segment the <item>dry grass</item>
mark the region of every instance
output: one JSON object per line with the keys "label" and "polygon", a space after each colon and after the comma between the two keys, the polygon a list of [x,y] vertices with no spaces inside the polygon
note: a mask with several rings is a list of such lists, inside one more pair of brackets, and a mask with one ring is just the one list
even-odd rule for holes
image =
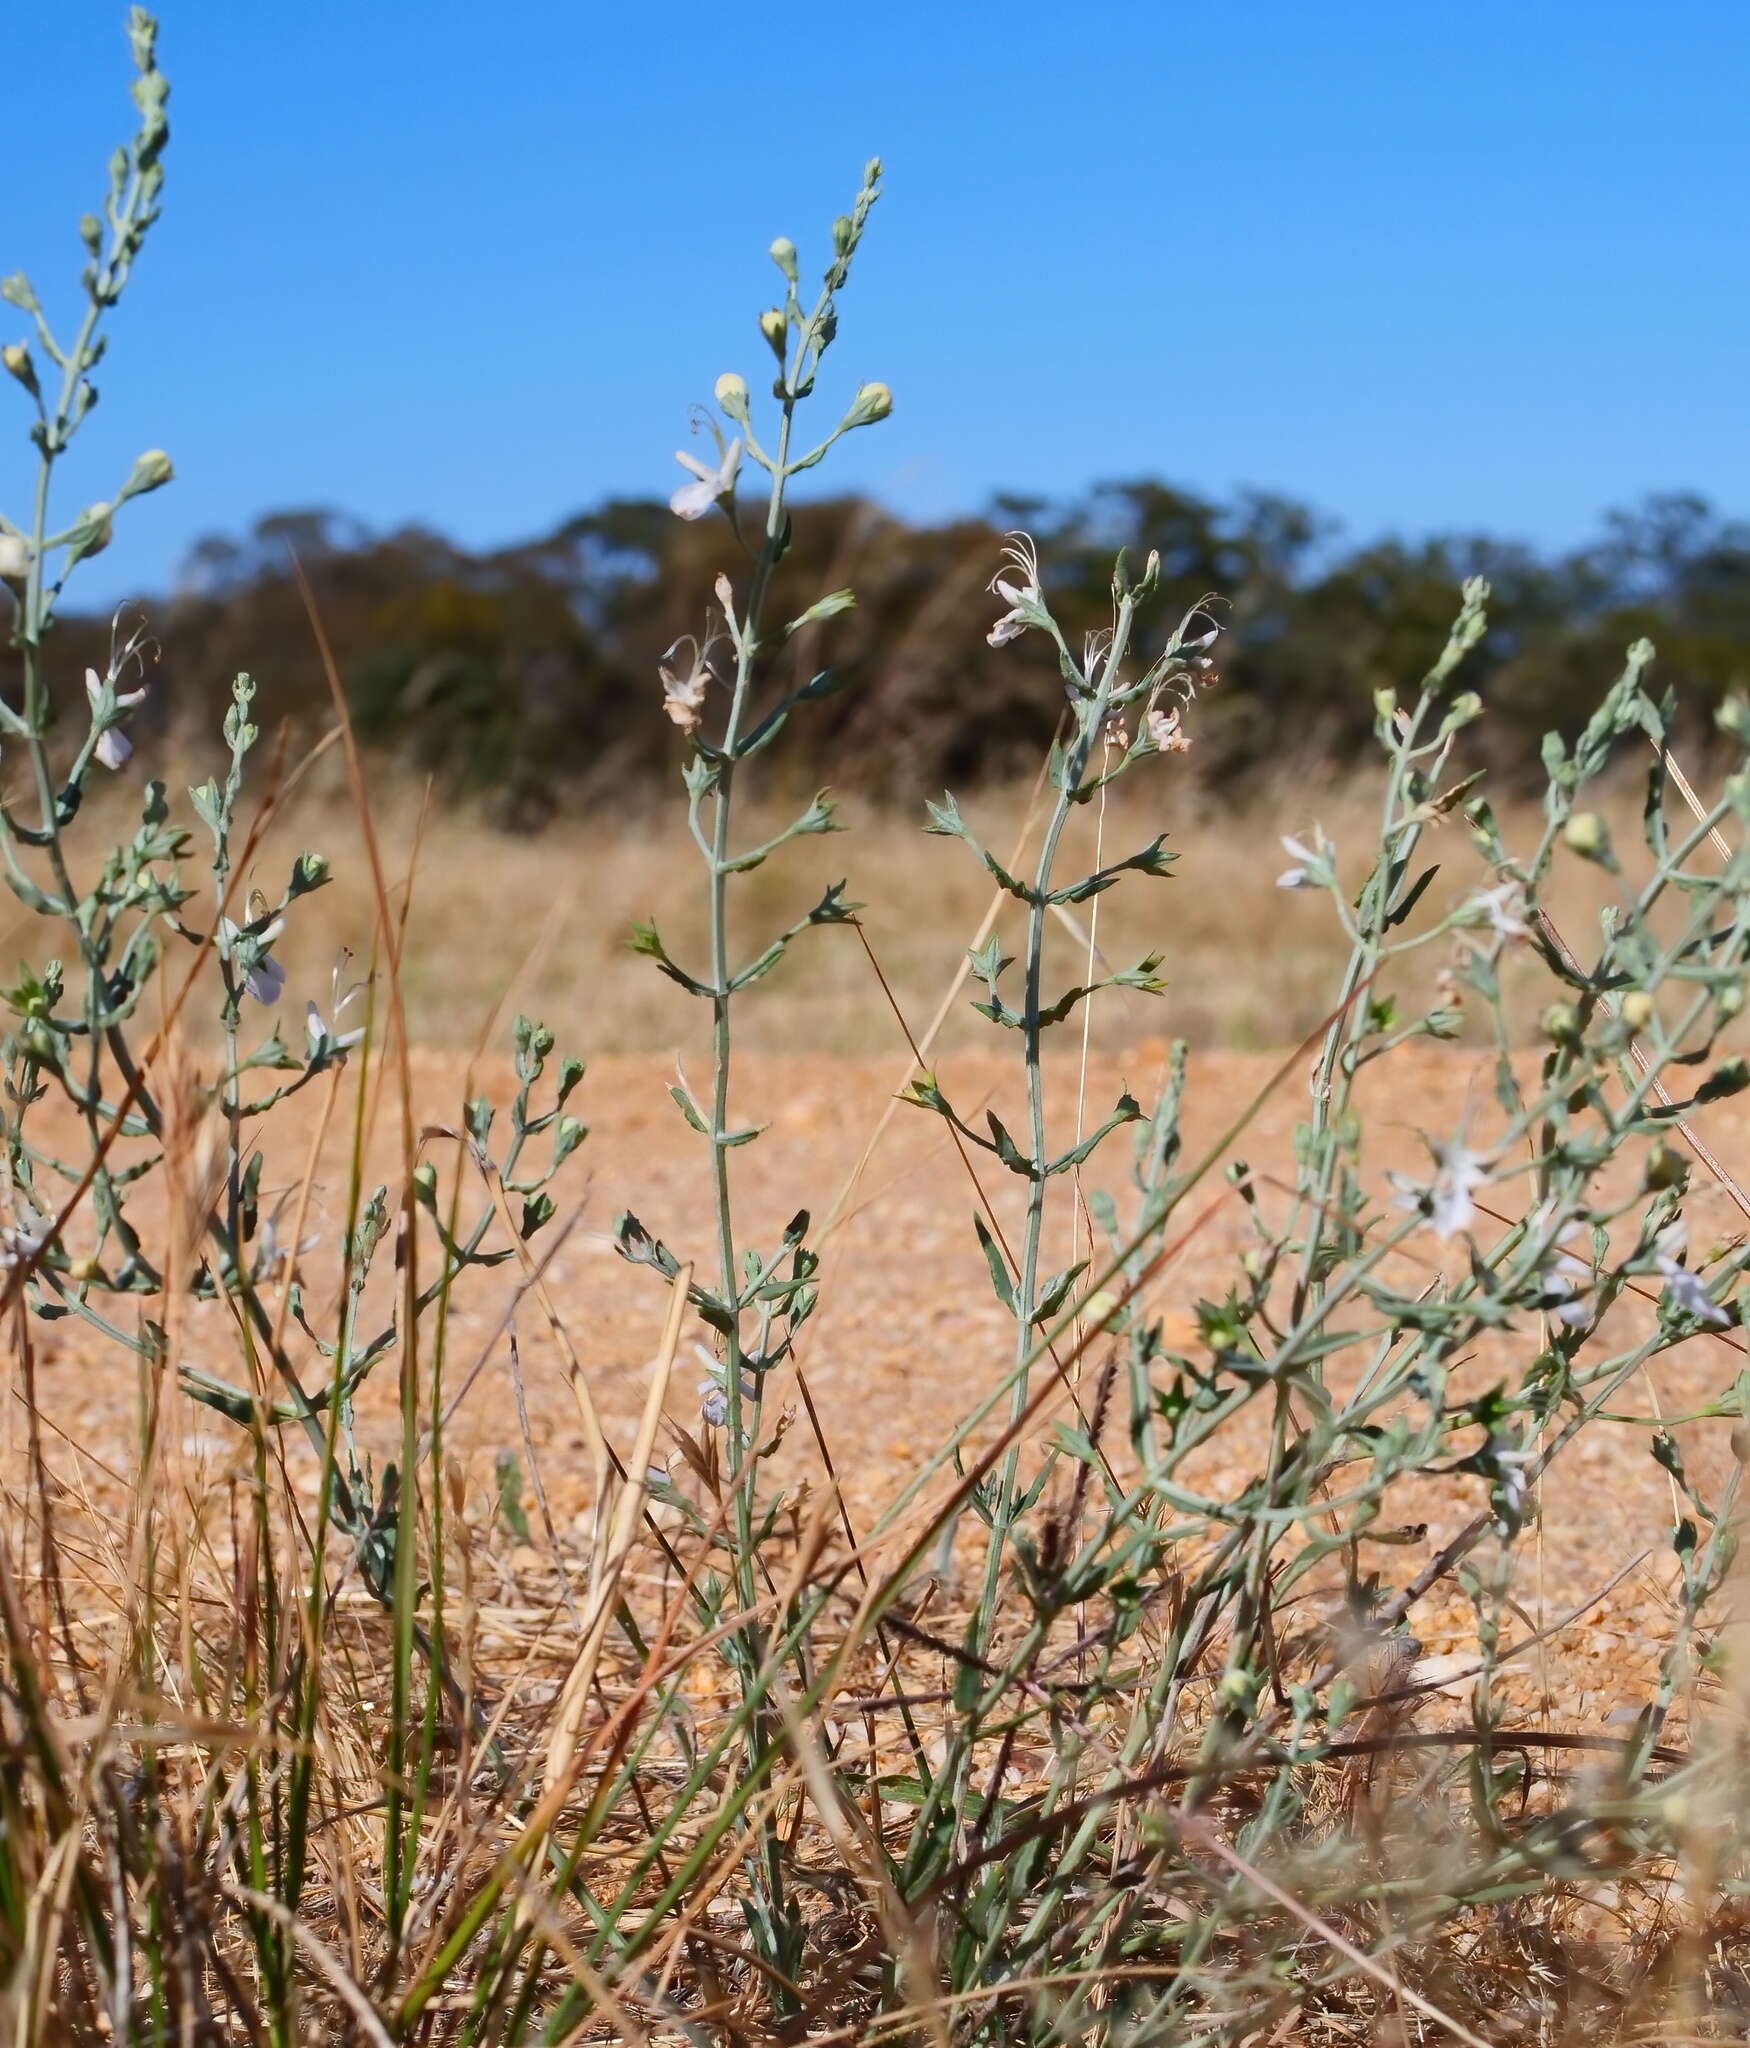
{"label": "dry grass", "polygon": [[[376,825],[401,901],[407,875],[416,871],[401,977],[411,1037],[432,1050],[471,1049],[493,1008],[515,1006],[574,1029],[592,1054],[697,1049],[697,1007],[626,947],[632,918],[653,919],[682,961],[702,959],[706,939],[696,860],[676,807],[667,801],[560,821],[536,837],[505,833],[379,764],[373,768]],[[1181,864],[1173,880],[1115,891],[1059,921],[1052,935],[1066,969],[1081,967],[1090,930],[1113,965],[1157,948],[1165,953],[1165,999],[1114,991],[1093,1007],[1092,1046],[1110,1052],[1150,1037],[1242,1052],[1294,1045],[1322,1019],[1346,944],[1324,907],[1279,892],[1283,836],[1319,824],[1358,858],[1372,842],[1379,793],[1372,778],[1311,770],[1255,792],[1237,809],[1176,768],[1171,781],[1151,775],[1114,792],[1107,814],[1079,813],[1066,843],[1066,865],[1134,844],[1165,827]],[[846,801],[844,836],[804,841],[745,879],[731,919],[748,942],[795,916],[842,874],[896,1003],[916,1030],[932,1016],[992,902],[988,878],[967,853],[925,833],[923,816]],[[329,854],[336,880],[305,907],[282,952],[295,988],[323,994],[339,947],[367,958],[374,916],[369,875],[341,761],[331,753],[302,784],[268,833],[254,875],[275,888],[300,847]],[[736,1028],[748,1051],[871,1056],[905,1042],[863,947],[847,928],[788,958]],[[966,812],[992,847],[1013,847],[1029,817],[1034,792],[1018,786],[968,800]],[[1571,863],[1555,901],[1563,925],[1580,931],[1598,896]],[[1499,813],[1509,845],[1534,844],[1540,821],[1533,807],[1505,803]],[[1638,832],[1639,789],[1625,785],[1605,808],[1622,842]],[[954,1005],[939,1043],[972,1046],[986,1029],[964,1003]],[[794,805],[747,806],[744,836],[752,844],[789,818]],[[1446,956],[1437,950],[1401,977],[1409,1001],[1427,996]],[[0,930],[0,959],[23,946],[33,922],[15,910]],[[1462,820],[1444,825],[1455,867],[1475,866]],[[173,790],[211,771],[211,759],[161,771]],[[113,794],[90,828],[99,838],[124,816]]]}

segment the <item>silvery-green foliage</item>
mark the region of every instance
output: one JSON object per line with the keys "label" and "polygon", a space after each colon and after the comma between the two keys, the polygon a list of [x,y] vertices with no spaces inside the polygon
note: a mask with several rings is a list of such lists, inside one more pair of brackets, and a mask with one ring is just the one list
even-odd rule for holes
{"label": "silvery-green foliage", "polygon": [[[288,1037],[281,1032],[286,973],[274,950],[302,901],[330,879],[326,859],[305,851],[265,890],[257,886],[254,832],[243,823],[247,769],[258,742],[252,677],[237,675],[222,730],[224,770],[186,793],[192,822],[179,821],[162,782],[145,782],[136,830],[117,846],[92,844],[81,814],[95,780],[132,774],[131,721],[147,694],[151,633],[127,608],[117,614],[106,672],[57,675],[52,632],[57,607],[77,565],[108,545],[121,506],[171,480],[172,463],[157,449],[138,456],[113,495],[55,526],[55,472],[94,408],[108,325],[159,212],[169,128],[153,18],[137,6],[128,18],[139,129],[112,159],[101,211],[80,221],[82,302],[72,326],[58,329],[32,281],[17,272],[0,283],[0,298],[30,318],[30,337],[4,346],[3,365],[23,392],[35,469],[25,514],[0,517],[0,575],[23,684],[17,704],[0,699],[0,737],[30,773],[27,798],[0,801],[0,878],[45,933],[46,958],[0,991],[12,1021],[0,1050],[5,1069],[0,1236],[9,1281],[40,1319],[77,1318],[145,1361],[168,1355],[160,1301],[167,1282],[129,1216],[134,1199],[165,1180],[166,1149],[216,1106],[225,1132],[221,1175],[192,1220],[201,1238],[186,1286],[196,1299],[233,1301],[271,1398],[180,1354],[172,1362],[187,1393],[250,1430],[298,1423],[324,1460],[324,1490],[336,1522],[354,1538],[367,1584],[386,1597],[396,1521],[394,1468],[379,1481],[354,1440],[353,1399],[372,1366],[410,1338],[405,1322],[443,1304],[458,1273],[517,1257],[515,1246],[489,1246],[498,1209],[486,1193],[463,1228],[460,1192],[441,1202],[435,1165],[420,1165],[401,1209],[423,1211],[440,1253],[411,1300],[382,1312],[366,1292],[398,1218],[387,1187],[357,1188],[338,1245],[284,1243],[286,1200],[264,1208],[265,1119],[368,1042],[373,991],[340,968]],[[555,1045],[546,1027],[519,1017],[513,1034],[517,1085],[502,1149],[494,1150],[490,1105],[469,1104],[460,1134],[472,1178],[501,1186],[525,1244],[554,1216],[550,1182],[585,1132],[565,1108],[583,1067],[565,1058],[544,1107],[535,1101]],[[154,1064],[184,1003],[213,1006],[224,1048],[221,1071],[191,1102],[169,1105]],[[340,1254],[340,1320],[326,1335],[310,1322],[299,1257],[323,1248]],[[291,1317],[327,1366],[324,1385],[305,1386],[281,1343],[262,1290],[283,1281]],[[71,1109],[76,1141],[50,1141],[42,1106],[57,1096]],[[58,734],[70,716],[84,722],[71,753]],[[546,1157],[532,1159],[529,1141],[546,1138]]]}
{"label": "silvery-green foliage", "polygon": [[[764,1379],[786,1359],[816,1304],[818,1257],[806,1242],[811,1218],[800,1211],[769,1251],[740,1244],[735,1223],[731,1154],[758,1138],[763,1126],[733,1126],[729,1108],[734,1013],[739,998],[767,976],[804,935],[854,918],[844,881],[831,883],[809,911],[743,961],[730,956],[727,911],[730,886],[795,840],[838,831],[832,800],[823,790],[780,833],[744,848],[733,837],[734,796],[743,766],[775,740],[793,716],[837,687],[829,670],[762,706],[761,688],[769,661],[799,629],[843,611],[855,601],[850,590],[829,592],[781,625],[767,618],[770,579],[790,546],[789,481],[820,463],[841,436],[886,418],[893,402],[885,384],[862,383],[834,425],[810,446],[799,437],[800,418],[838,331],[838,302],[880,187],[880,161],[871,159],[849,214],[832,223],[831,254],[818,291],[805,301],[795,246],[782,237],[769,250],[783,284],[782,303],[759,317],[759,330],[775,361],[770,425],[739,372],[720,375],[714,393],[723,420],[705,416],[716,461],[678,456],[690,476],[671,500],[677,517],[696,518],[721,508],[744,548],[746,575],[717,578],[718,617],[666,654],[660,672],[665,712],[689,738],[684,774],[688,830],[702,862],[709,926],[709,961],[689,967],[676,960],[653,924],[636,925],[630,944],[712,1012],[712,1077],[702,1102],[681,1078],[670,1091],[678,1112],[706,1145],[716,1213],[716,1278],[689,1280],[689,1302],[715,1337],[716,1351],[701,1387],[703,1421],[725,1435],[733,1587],[743,1608],[755,1605],[757,1553],[772,1524],[758,1501],[758,1434]],[[802,1924],[776,1858],[767,1858],[750,1919],[772,1968],[789,1975],[799,1963]],[[621,1254],[674,1282],[683,1257],[628,1213],[615,1227]],[[749,1697],[763,1697],[766,1631],[750,1627],[731,1639],[730,1654]],[[765,506],[758,527],[744,521],[735,493],[744,455],[765,474]],[[764,1707],[751,1732],[757,1747],[770,1741],[778,1724]]]}

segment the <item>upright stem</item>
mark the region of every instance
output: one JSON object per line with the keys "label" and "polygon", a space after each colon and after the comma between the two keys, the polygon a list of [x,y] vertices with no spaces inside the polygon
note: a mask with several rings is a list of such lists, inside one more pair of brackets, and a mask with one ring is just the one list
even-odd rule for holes
{"label": "upright stem", "polygon": [[[1093,696],[1078,704],[1078,725],[1070,753],[1066,757],[1034,870],[1029,907],[1022,1030],[1028,1104],[1030,1179],[1016,1289],[1015,1382],[1009,1414],[1016,1424],[1027,1408],[1030,1374],[1027,1365],[1037,1341],[1033,1321],[1039,1298],[1039,1264],[1046,1207],[1048,1158],[1042,1056],[1043,967],[1047,903],[1057,853],[1075,795],[1107,719],[1111,695],[1127,649],[1134,616],[1134,599],[1128,595],[1121,600],[1111,643],[1101,667]],[[987,1635],[1016,1510],[1020,1449],[1018,1438],[1005,1454],[995,1499],[980,1609],[980,1636]]]}

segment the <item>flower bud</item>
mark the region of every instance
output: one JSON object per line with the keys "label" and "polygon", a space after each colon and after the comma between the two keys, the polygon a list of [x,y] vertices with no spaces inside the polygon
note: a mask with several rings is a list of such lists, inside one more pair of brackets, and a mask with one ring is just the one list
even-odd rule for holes
{"label": "flower bud", "polygon": [[118,496],[117,502],[155,490],[171,481],[174,473],[170,457],[160,449],[149,449],[136,458],[129,476]]}
{"label": "flower bud", "polygon": [[102,552],[109,544],[113,536],[112,508],[106,501],[98,501],[84,510],[67,534],[66,543],[71,559],[75,560]]}
{"label": "flower bud", "polygon": [[835,254],[841,258],[849,252],[855,239],[855,228],[850,218],[840,215],[833,223],[831,233]]}
{"label": "flower bud", "polygon": [[871,382],[860,386],[842,424],[846,429],[877,422],[888,417],[892,410],[892,395],[888,386],[880,382]]}
{"label": "flower bud", "polygon": [[1571,1042],[1579,1036],[1579,1017],[1573,1006],[1564,1002],[1555,1002],[1546,1007],[1540,1018],[1540,1025],[1545,1035],[1558,1043]]}
{"label": "flower bud", "polygon": [[770,257],[789,282],[796,283],[798,275],[796,247],[788,237],[780,236],[771,243],[769,250]]}
{"label": "flower bud", "polygon": [[788,321],[782,310],[773,307],[759,316],[760,331],[780,363],[785,360],[788,340]]}
{"label": "flower bud", "polygon": [[102,239],[102,224],[96,215],[88,213],[81,217],[78,230],[83,244],[89,255],[95,258],[100,254]]}
{"label": "flower bud", "polygon": [[1741,984],[1727,984],[1719,990],[1715,998],[1716,1013],[1722,1018],[1728,1019],[1737,1016],[1742,1010],[1744,1003],[1744,992]]}
{"label": "flower bud", "polygon": [[718,405],[729,417],[743,423],[748,417],[749,393],[745,380],[737,373],[727,372],[718,377],[713,391]]}
{"label": "flower bud", "polygon": [[88,1256],[72,1259],[67,1267],[68,1278],[76,1284],[84,1285],[89,1284],[101,1278],[101,1267],[95,1258]]}
{"label": "flower bud", "polygon": [[1606,862],[1611,858],[1608,832],[1603,820],[1596,813],[1582,812],[1573,814],[1568,820],[1564,829],[1564,839],[1570,850],[1589,860]]}
{"label": "flower bud", "polygon": [[1643,1173],[1643,1186],[1649,1191],[1660,1191],[1681,1187],[1687,1179],[1688,1163],[1684,1156],[1663,1139],[1658,1139],[1650,1149],[1644,1162]]}
{"label": "flower bud", "polygon": [[29,574],[31,556],[28,544],[21,535],[0,534],[0,580],[11,582],[23,582]]}
{"label": "flower bud", "polygon": [[1620,1009],[1622,1020],[1631,1031],[1637,1034],[1644,1033],[1652,1023],[1657,1013],[1656,1003],[1652,995],[1644,990],[1633,990],[1623,997]]}
{"label": "flower bud", "polygon": [[438,1183],[436,1168],[431,1161],[422,1161],[414,1168],[413,1179],[416,1199],[430,1207],[435,1201]]}
{"label": "flower bud", "polygon": [[33,396],[39,393],[37,374],[27,345],[20,342],[5,345],[0,351],[0,365]]}
{"label": "flower bud", "polygon": [[1742,745],[1750,745],[1750,702],[1741,693],[1733,692],[1718,705],[1715,716],[1718,727]]}

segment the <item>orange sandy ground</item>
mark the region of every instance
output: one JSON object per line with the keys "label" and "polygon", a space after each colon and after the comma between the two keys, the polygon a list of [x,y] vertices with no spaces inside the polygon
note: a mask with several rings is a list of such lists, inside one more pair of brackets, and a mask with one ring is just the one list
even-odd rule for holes
{"label": "orange sandy ground", "polygon": [[[823,1300],[802,1357],[853,1520],[860,1530],[1004,1368],[1011,1338],[972,1233],[973,1190],[939,1120],[910,1107],[897,1109],[845,1221],[826,1244]],[[606,1234],[621,1206],[709,1270],[715,1247],[703,1147],[667,1098],[673,1063],[653,1058],[597,1061],[572,1104],[593,1128],[559,1183],[560,1224],[581,1211],[547,1278],[615,1441],[628,1452],[665,1304],[655,1277],[615,1257]],[[1607,1597],[1515,1668],[1516,1705],[1558,1725],[1598,1725],[1651,1687],[1669,1618],[1671,1487],[1649,1454],[1646,1429],[1598,1424],[1549,1477],[1516,1586],[1523,1629],[1585,1600],[1640,1552],[1646,1556]],[[738,1069],[736,1116],[771,1123],[765,1138],[732,1154],[745,1242],[771,1243],[795,1209],[829,1214],[899,1078],[894,1063],[803,1058],[749,1060]],[[38,1383],[51,1469],[73,1493],[112,1503],[116,1488],[92,1458],[126,1468],[139,1393],[129,1361],[80,1324],[37,1325]],[[500,1323],[508,1283],[496,1272],[471,1276],[459,1292],[450,1335],[450,1382],[486,1358],[453,1423],[450,1444],[476,1502],[490,1498],[494,1454],[521,1444]],[[1400,1052],[1377,1071],[1378,1167],[1426,1168],[1417,1132],[1485,1138],[1493,1110],[1486,1071],[1472,1055],[1442,1049]],[[553,1342],[531,1301],[519,1313],[523,1370],[542,1477],[567,1550],[583,1555],[589,1514],[586,1445]],[[1241,1203],[1225,1201],[1157,1287],[1172,1337],[1195,1349],[1194,1301],[1221,1294],[1249,1235]],[[1621,1407],[1678,1414],[1727,1388],[1744,1362],[1739,1332],[1689,1344],[1623,1393]],[[1393,1500],[1388,1521],[1428,1525],[1421,1541],[1371,1552],[1388,1584],[1403,1581],[1482,1504],[1479,1481],[1452,1477],[1422,1481]],[[1186,1156],[1194,1156],[1275,1071],[1274,1057],[1207,1054],[1192,1059]],[[305,1271],[318,1328],[333,1286],[333,1244],[346,1190],[344,1093],[324,1156]],[[223,1418],[184,1402],[166,1441],[178,1477],[211,1483],[239,1442]],[[1268,1190],[1306,1099],[1300,1063],[1237,1146]],[[1464,1597],[1449,1583],[1436,1588],[1410,1618],[1425,1657],[1460,1651],[1473,1639]],[[1163,1048],[1146,1043],[1125,1061],[1101,1059],[1088,1077],[1088,1124],[1105,1115],[1122,1081],[1148,1099],[1159,1077]],[[956,1056],[940,1078],[968,1119],[987,1101],[1016,1109],[1012,1068]],[[419,1116],[454,1127],[463,1068],[448,1056],[419,1055],[414,1071]],[[298,1180],[316,1106],[314,1089],[286,1117],[265,1177],[268,1192]],[[1703,1490],[1717,1489],[1732,1464],[1728,1425],[1709,1421],[1678,1432]],[[1239,1488],[1257,1467],[1259,1430],[1240,1427],[1195,1476],[1207,1488]],[[361,1401],[361,1431],[381,1456],[394,1454],[392,1360]],[[1710,1112],[1707,1136],[1727,1161],[1750,1158],[1750,1112],[1730,1102]],[[1693,1244],[1730,1233],[1737,1213],[1715,1187],[1699,1184],[1689,1208]],[[230,1377],[221,1313],[202,1307],[190,1323],[188,1356]],[[1477,1386],[1516,1372],[1537,1334],[1527,1329],[1476,1360]],[[538,1583],[547,1565],[532,1549],[509,1549],[497,1603],[509,1614],[518,1580]],[[20,1403],[11,1402],[0,1452],[15,1499],[25,1471]],[[684,1351],[669,1398],[672,1412],[696,1426],[698,1367]],[[372,1163],[388,1179],[397,1153],[396,1116],[382,1104]],[[1074,1126],[1074,1068],[1052,1072],[1052,1114]],[[1090,1181],[1121,1188],[1129,1151],[1120,1133]],[[1008,1219],[1017,1183],[985,1158],[985,1182]],[[480,1653],[514,1652],[514,1631],[494,1636],[488,1589]],[[297,1484],[313,1482],[314,1459],[300,1440],[287,1445]],[[1070,1222],[1066,1204],[1047,1266],[1067,1263]],[[787,1446],[800,1467],[813,1458],[799,1423]],[[509,1078],[499,1069],[485,1083],[502,1100]],[[788,1376],[771,1400],[795,1400]]]}

